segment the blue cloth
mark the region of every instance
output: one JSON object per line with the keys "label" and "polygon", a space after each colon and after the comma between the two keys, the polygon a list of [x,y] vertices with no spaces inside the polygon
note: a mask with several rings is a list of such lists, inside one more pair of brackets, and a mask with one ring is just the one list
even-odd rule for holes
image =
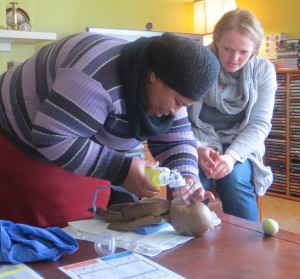
{"label": "blue cloth", "polygon": [[161,230],[166,227],[170,225],[169,223],[165,222],[161,223],[146,226],[138,228],[134,231],[138,234],[144,235],[151,234],[160,230]]}
{"label": "blue cloth", "polygon": [[9,262],[13,264],[17,264],[26,262],[47,261],[56,261],[65,253],[73,253],[79,248],[77,241],[58,227],[49,227],[44,229],[23,224],[15,224],[9,221],[0,220],[0,262]]}

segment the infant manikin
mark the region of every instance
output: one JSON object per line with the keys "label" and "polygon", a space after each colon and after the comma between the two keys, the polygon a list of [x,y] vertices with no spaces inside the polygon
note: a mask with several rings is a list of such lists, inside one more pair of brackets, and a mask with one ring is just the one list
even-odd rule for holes
{"label": "infant manikin", "polygon": [[197,237],[203,235],[208,230],[214,227],[212,214],[209,208],[200,201],[195,201],[191,200],[185,203],[178,203],[156,198],[144,199],[135,203],[117,204],[112,205],[106,210],[101,208],[97,208],[96,213],[101,219],[109,223],[108,228],[109,229],[120,231],[132,231],[141,227],[154,224],[158,224],[164,220],[171,224],[178,234]]}

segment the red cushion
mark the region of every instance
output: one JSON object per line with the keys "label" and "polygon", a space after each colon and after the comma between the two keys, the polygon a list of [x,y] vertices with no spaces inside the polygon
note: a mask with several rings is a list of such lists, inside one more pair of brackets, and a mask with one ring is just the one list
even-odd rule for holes
{"label": "red cushion", "polygon": [[[9,220],[15,223],[22,223],[41,227],[63,224],[69,221],[93,217],[92,214],[86,210],[92,206],[94,194],[97,188],[100,186],[111,184],[108,181],[104,180],[79,176],[66,171],[56,166],[46,164],[35,159],[26,153],[20,150],[0,135],[0,219],[5,220]],[[98,193],[97,204],[98,207],[106,208],[110,193],[110,189],[104,189]]]}

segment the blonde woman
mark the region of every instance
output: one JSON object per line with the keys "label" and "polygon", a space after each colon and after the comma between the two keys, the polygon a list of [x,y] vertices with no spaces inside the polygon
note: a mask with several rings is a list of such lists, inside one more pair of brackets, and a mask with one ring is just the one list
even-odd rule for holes
{"label": "blonde woman", "polygon": [[264,36],[264,31],[256,17],[249,10],[236,9],[225,14],[215,26],[213,34],[213,42],[209,47],[218,58],[221,66],[218,82],[204,97],[189,109],[189,114],[193,127],[194,134],[198,141],[198,149],[200,174],[201,182],[206,190],[210,190],[214,180],[222,203],[224,212],[230,214],[254,221],[258,221],[258,212],[256,198],[256,194],[263,195],[272,182],[272,174],[270,168],[264,166],[262,158],[264,154],[264,141],[270,132],[275,93],[277,86],[275,69],[273,65],[266,59],[257,56]]}

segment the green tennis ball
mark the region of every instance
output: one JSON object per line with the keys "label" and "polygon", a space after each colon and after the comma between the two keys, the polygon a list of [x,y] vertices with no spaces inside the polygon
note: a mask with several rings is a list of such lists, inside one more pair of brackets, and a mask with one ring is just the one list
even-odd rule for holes
{"label": "green tennis ball", "polygon": [[278,224],[275,220],[271,219],[266,219],[263,223],[262,227],[265,234],[269,235],[273,235],[272,236],[276,234],[277,233],[279,229],[279,225]]}

